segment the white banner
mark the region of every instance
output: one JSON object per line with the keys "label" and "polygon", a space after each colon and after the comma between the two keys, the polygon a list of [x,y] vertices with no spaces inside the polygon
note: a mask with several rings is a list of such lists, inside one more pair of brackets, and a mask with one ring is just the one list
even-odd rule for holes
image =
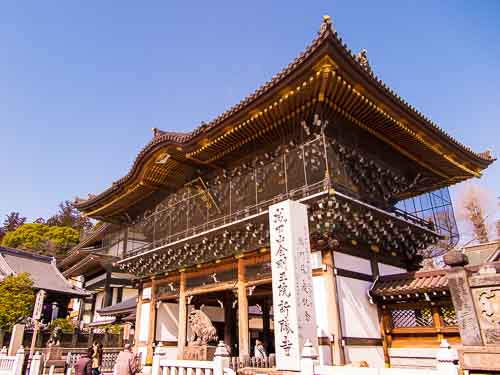
{"label": "white banner", "polygon": [[35,320],[39,320],[43,311],[43,305],[46,292],[43,290],[41,290],[37,292],[33,312],[32,318]]}
{"label": "white banner", "polygon": [[307,209],[306,205],[289,200],[273,205],[269,209],[271,253],[272,274],[274,326],[277,370],[300,371],[300,358],[304,343],[308,338],[317,350],[317,337],[314,304],[313,285]]}

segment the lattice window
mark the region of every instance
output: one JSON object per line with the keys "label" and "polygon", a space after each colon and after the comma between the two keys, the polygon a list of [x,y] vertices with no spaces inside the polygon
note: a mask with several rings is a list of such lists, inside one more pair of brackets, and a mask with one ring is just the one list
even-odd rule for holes
{"label": "lattice window", "polygon": [[441,314],[443,322],[445,326],[457,326],[457,319],[455,310],[453,306],[441,306],[440,309]]}
{"label": "lattice window", "polygon": [[429,307],[425,307],[421,309],[403,309],[391,310],[392,321],[395,328],[414,327],[433,327],[433,322],[431,310]]}

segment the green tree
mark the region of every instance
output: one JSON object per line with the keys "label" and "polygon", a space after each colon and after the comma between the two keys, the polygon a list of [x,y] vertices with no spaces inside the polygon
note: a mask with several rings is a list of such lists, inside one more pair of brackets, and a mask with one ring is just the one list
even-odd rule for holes
{"label": "green tree", "polygon": [[33,283],[28,273],[20,273],[22,274],[8,276],[0,282],[0,329],[6,330],[10,330],[15,323],[31,315],[35,298],[35,295],[32,287]]}
{"label": "green tree", "polygon": [[54,256],[64,256],[67,250],[78,243],[79,239],[79,234],[78,230],[68,227],[51,226],[44,224],[24,224],[12,232],[6,234],[2,241],[3,246],[21,249],[40,254]]}

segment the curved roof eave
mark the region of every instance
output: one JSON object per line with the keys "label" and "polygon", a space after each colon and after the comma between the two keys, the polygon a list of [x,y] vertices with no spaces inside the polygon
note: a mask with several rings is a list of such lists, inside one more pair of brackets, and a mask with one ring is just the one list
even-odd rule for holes
{"label": "curved roof eave", "polygon": [[349,68],[350,73],[357,75],[367,86],[371,86],[370,94],[374,94],[393,104],[392,108],[403,114],[419,127],[419,131],[424,132],[440,141],[461,154],[477,165],[480,170],[484,169],[495,160],[488,153],[478,154],[462,144],[439,127],[399,96],[372,72],[361,67],[355,56],[332,27],[329,17],[325,17],[318,36],[311,43],[295,60],[255,91],[237,104],[208,123],[203,123],[190,133],[169,132],[153,129],[154,137],[138,154],[128,173],[123,177],[113,183],[111,187],[97,195],[91,196],[87,200],[75,202],[75,206],[80,210],[85,211],[91,210],[121,191],[129,184],[140,175],[141,167],[153,153],[166,146],[178,147],[183,149],[196,146],[201,137],[207,137],[222,128],[229,122],[234,122],[237,118],[247,114],[256,104],[265,100],[271,94],[282,87],[287,80],[303,68],[306,63],[311,63],[310,58],[323,47],[328,47],[328,41],[339,55],[335,57],[342,63],[342,68]]}

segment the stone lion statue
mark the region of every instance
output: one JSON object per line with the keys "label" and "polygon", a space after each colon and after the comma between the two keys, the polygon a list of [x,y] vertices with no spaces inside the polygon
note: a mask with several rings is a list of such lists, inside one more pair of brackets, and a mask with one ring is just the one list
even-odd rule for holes
{"label": "stone lion statue", "polygon": [[208,316],[204,312],[200,310],[194,310],[189,313],[188,317],[188,321],[191,328],[192,334],[189,340],[189,345],[206,345],[210,342],[219,340],[216,331],[216,330]]}
{"label": "stone lion statue", "polygon": [[50,337],[47,343],[48,344],[51,346],[55,345],[56,346],[60,346],[60,343],[62,339],[62,328],[58,326],[56,326],[52,332]]}

